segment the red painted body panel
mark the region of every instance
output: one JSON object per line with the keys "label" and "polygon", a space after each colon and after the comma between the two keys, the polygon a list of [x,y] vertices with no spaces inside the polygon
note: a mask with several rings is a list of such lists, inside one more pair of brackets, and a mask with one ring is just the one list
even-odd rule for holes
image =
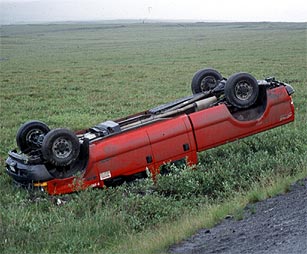
{"label": "red painted body panel", "polygon": [[241,138],[269,129],[285,124],[294,120],[294,108],[291,97],[287,93],[284,86],[267,90],[266,106],[261,116],[253,120],[245,121],[239,121],[232,115],[225,104],[221,104],[210,108],[189,114],[184,114],[173,118],[161,120],[132,130],[125,131],[119,134],[96,141],[90,144],[89,151],[89,161],[82,177],[82,185],[73,177],[65,179],[56,179],[48,181],[46,189],[49,194],[62,194],[85,188],[90,186],[97,187],[103,187],[105,179],[115,178],[121,176],[127,176],[142,172],[148,169],[154,174],[165,163],[186,158],[189,164],[197,164],[197,152],[201,151]]}
{"label": "red painted body panel", "polygon": [[[196,148],[194,136],[193,131],[191,124],[187,115],[183,115],[173,119],[164,121],[159,123],[154,124],[146,129],[147,131],[152,149],[153,158],[155,163],[155,168],[158,168],[162,165],[167,162],[178,160],[187,157],[188,163],[196,163],[197,159],[195,158],[196,154]],[[189,147],[186,151],[184,146]]]}
{"label": "red painted body panel", "polygon": [[278,87],[278,88],[267,90],[267,104],[264,112],[259,118],[249,121],[240,121],[235,119],[224,104],[191,114],[190,117],[195,133],[195,138],[197,145],[197,150],[201,151],[241,138],[269,129],[285,124],[294,120],[294,108],[291,97],[287,93],[286,89],[283,87]]}
{"label": "red painted body panel", "polygon": [[[191,152],[196,154],[196,147],[192,127],[186,114],[173,119],[160,121],[150,125],[131,130],[95,143],[91,147],[90,157],[95,161],[93,165],[97,170],[102,181],[101,173],[108,171],[110,172],[110,177],[126,176],[141,172],[148,168],[152,173],[164,163],[188,156]],[[189,144],[189,151],[184,151],[183,144]],[[192,156],[195,163],[194,157]]]}
{"label": "red painted body panel", "polygon": [[[186,159],[189,165],[197,164],[197,158],[195,141],[192,127],[187,115],[182,115],[173,119],[160,121],[153,124],[119,134],[96,142],[90,145],[90,153],[89,163],[83,177],[82,185],[73,177],[65,179],[55,179],[48,182],[48,193],[53,194],[59,194],[68,193],[80,189],[84,189],[89,186],[100,187],[104,186],[104,179],[115,178],[121,176],[127,176],[142,172],[149,169],[153,175],[158,171],[160,166],[168,162],[182,159]],[[185,151],[184,145],[188,145],[189,149]]]}
{"label": "red painted body panel", "polygon": [[90,146],[90,151],[93,153],[89,156],[93,158],[94,163],[94,167],[96,167],[99,173],[106,171],[110,171],[112,178],[124,174],[131,174],[137,172],[141,169],[143,170],[147,167],[146,156],[151,155],[151,149],[149,139],[145,129],[143,128],[138,129],[126,132],[119,135],[107,138],[102,141],[96,142]]}

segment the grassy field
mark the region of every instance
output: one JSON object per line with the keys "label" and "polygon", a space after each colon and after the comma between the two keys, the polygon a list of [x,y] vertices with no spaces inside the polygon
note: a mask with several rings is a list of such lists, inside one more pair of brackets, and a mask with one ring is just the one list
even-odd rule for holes
{"label": "grassy field", "polygon": [[[258,200],[262,193],[273,194],[266,189],[272,188],[281,181],[285,187],[290,182],[307,175],[307,73],[307,38],[306,23],[206,23],[184,24],[167,23],[163,24],[65,24],[1,26],[0,77],[1,86],[0,101],[0,157],[1,161],[0,180],[0,253],[142,253],[162,252],[167,246],[181,239],[200,227],[211,225],[228,213],[235,213],[245,202]],[[10,179],[5,172],[4,164],[8,151],[16,146],[15,136],[20,124],[33,118],[46,122],[51,128],[66,127],[76,130],[92,126],[100,122],[125,116],[190,94],[190,83],[194,72],[205,67],[212,67],[220,71],[225,77],[239,71],[249,72],[259,79],[270,76],[289,83],[295,88],[296,92],[293,97],[296,110],[296,121],[288,125],[201,153],[198,170],[176,170],[166,177],[159,177],[155,185],[150,179],[106,190],[89,190],[75,194],[58,197],[49,197],[42,193],[31,192],[13,187]]]}

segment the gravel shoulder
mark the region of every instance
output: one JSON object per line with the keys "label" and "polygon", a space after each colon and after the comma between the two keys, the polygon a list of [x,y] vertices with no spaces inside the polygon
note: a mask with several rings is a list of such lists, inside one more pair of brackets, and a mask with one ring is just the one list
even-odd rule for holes
{"label": "gravel shoulder", "polygon": [[225,219],[219,224],[213,228],[200,230],[196,234],[180,243],[170,247],[169,253],[191,253],[195,254],[206,253],[261,253],[265,254],[284,253],[294,254],[307,253],[307,178],[292,185],[289,192],[254,204],[248,205],[245,209],[244,219],[237,221],[232,218]]}

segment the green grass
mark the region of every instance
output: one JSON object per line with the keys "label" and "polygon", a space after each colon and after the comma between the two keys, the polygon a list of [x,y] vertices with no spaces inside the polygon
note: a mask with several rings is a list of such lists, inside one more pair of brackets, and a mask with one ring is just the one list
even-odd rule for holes
{"label": "green grass", "polygon": [[[0,181],[0,253],[116,253],[151,253],[159,251],[205,226],[211,226],[226,215],[232,213],[240,220],[242,208],[247,202],[255,202],[279,192],[285,191],[290,182],[306,176],[307,152],[307,79],[306,68],[307,62],[306,23],[229,23],[165,24],[67,24],[1,26],[0,77],[0,158],[1,162]],[[150,179],[106,190],[91,190],[59,197],[51,197],[14,188],[4,169],[4,164],[8,151],[16,146],[15,136],[20,124],[31,119],[43,120],[52,128],[67,127],[75,130],[89,127],[106,120],[120,118],[190,94],[190,83],[194,72],[205,67],[212,67],[219,70],[225,77],[239,71],[249,72],[259,79],[269,76],[273,76],[294,86],[296,92],[293,97],[296,110],[296,122],[251,137],[204,152],[199,155],[200,162],[196,169],[175,170],[171,175],[159,178],[156,185]],[[64,204],[58,206],[59,200],[65,200]],[[279,190],[268,193],[269,188]]]}
{"label": "green grass", "polygon": [[[295,176],[275,176],[267,181],[266,184],[262,183],[256,183],[252,185],[249,191],[242,193],[238,193],[220,203],[208,204],[199,208],[196,214],[182,214],[177,223],[169,222],[164,223],[158,226],[153,229],[151,228],[140,233],[128,235],[124,242],[112,249],[111,253],[139,254],[146,253],[166,253],[169,246],[186,238],[194,234],[199,230],[203,228],[210,228],[228,216],[231,216],[235,219],[240,220],[244,218],[244,209],[247,204],[254,202],[252,198],[254,195],[258,195],[260,201],[288,191],[291,184],[307,176],[307,166],[301,172]],[[252,206],[249,209],[251,213],[255,212]]]}

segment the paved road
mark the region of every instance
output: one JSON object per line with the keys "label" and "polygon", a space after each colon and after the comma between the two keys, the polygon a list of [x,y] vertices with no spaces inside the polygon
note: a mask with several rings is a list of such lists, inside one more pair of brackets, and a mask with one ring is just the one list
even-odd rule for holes
{"label": "paved road", "polygon": [[169,250],[170,253],[191,253],[195,254],[206,253],[225,253],[276,254],[307,254],[307,178],[291,186],[291,189],[288,193],[274,197],[247,207],[244,219],[240,221],[236,221],[233,219],[225,219],[222,223],[211,229],[203,229],[190,238],[176,245],[172,246]]}

